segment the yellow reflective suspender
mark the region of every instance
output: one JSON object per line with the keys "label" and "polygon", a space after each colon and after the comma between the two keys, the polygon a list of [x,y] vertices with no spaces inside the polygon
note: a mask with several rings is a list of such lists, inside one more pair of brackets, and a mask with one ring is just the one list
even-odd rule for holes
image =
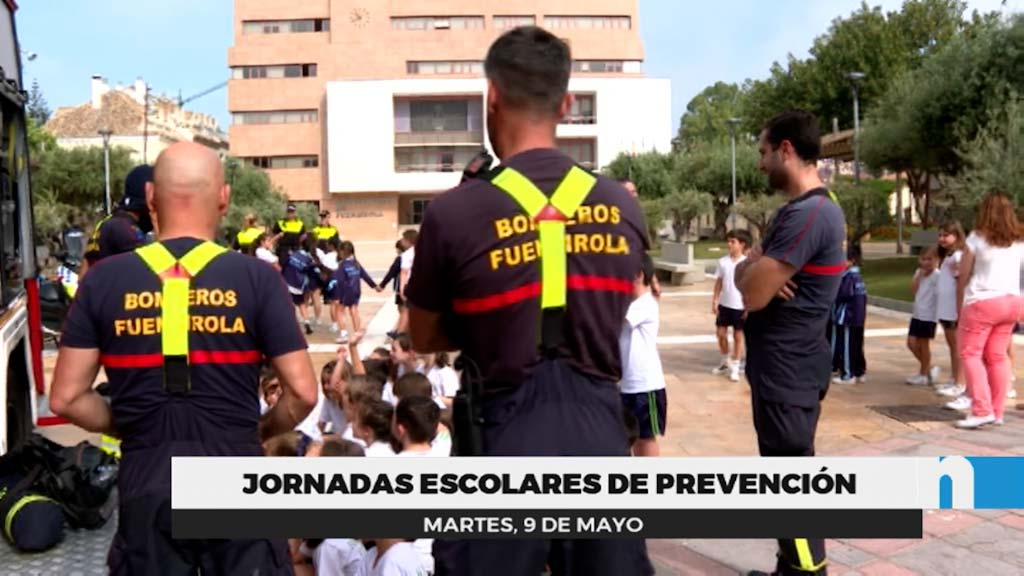
{"label": "yellow reflective suspender", "polygon": [[278,226],[282,232],[292,234],[298,234],[302,232],[303,224],[300,220],[291,221],[283,220],[278,221]]}
{"label": "yellow reflective suspender", "polygon": [[490,182],[510,195],[530,218],[537,222],[540,248],[541,282],[541,310],[565,307],[566,303],[567,281],[567,261],[565,235],[565,223],[570,220],[596,183],[596,177],[581,168],[573,166],[549,198],[528,179],[516,170],[508,167],[503,168]]}
{"label": "yellow reflective suspender", "polygon": [[136,252],[144,262],[162,281],[161,326],[161,346],[164,362],[165,389],[171,392],[187,392],[190,388],[188,361],[189,346],[188,342],[189,318],[189,291],[192,279],[215,258],[227,250],[212,242],[206,241],[193,248],[180,259],[176,259],[162,243],[156,242],[137,249]]}
{"label": "yellow reflective suspender", "polygon": [[105,434],[100,436],[100,450],[116,458],[120,458],[121,454],[120,448],[121,440]]}
{"label": "yellow reflective suspender", "polygon": [[86,253],[99,250],[99,240],[101,227],[112,217],[111,213],[100,220],[95,226],[93,232],[90,236],[88,244],[87,243]]}

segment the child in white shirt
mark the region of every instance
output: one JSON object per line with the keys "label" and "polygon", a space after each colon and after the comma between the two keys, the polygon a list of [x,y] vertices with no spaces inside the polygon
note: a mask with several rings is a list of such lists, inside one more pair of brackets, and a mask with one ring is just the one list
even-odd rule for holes
{"label": "child in white shirt", "polygon": [[659,327],[659,306],[651,291],[651,282],[654,275],[654,266],[650,256],[645,254],[641,270],[634,280],[634,300],[629,307],[619,340],[623,369],[623,377],[620,383],[620,392],[625,409],[636,417],[639,428],[639,437],[633,447],[633,455],[638,456],[659,456],[657,436],[663,436],[665,432],[667,406],[666,387],[662,366],[656,344]]}
{"label": "child in white shirt", "polygon": [[938,246],[929,246],[922,249],[919,255],[919,267],[914,276],[912,283],[914,298],[911,322],[909,327],[907,345],[919,363],[919,372],[906,379],[907,384],[916,385],[927,385],[938,381],[938,366],[932,367],[930,345],[935,336],[938,317],[938,285],[940,275],[937,271],[938,263]]}
{"label": "child in white shirt", "polygon": [[372,399],[360,403],[356,409],[353,429],[355,437],[363,441],[366,446],[366,456],[373,457],[385,457],[394,456],[395,452],[392,443],[391,424],[393,417],[394,407],[389,403],[380,399]]}
{"label": "child in white shirt", "polygon": [[432,396],[439,401],[439,406],[445,409],[452,409],[454,398],[460,386],[459,375],[452,367],[447,352],[435,353],[433,364],[426,375],[431,384]]}
{"label": "child in white shirt", "polygon": [[[746,259],[746,253],[752,241],[750,234],[745,230],[731,230],[726,235],[729,254],[719,259],[712,303],[712,313],[716,315],[716,332],[722,360],[719,366],[713,370],[714,374],[728,374],[731,381],[738,382],[740,378],[740,367],[744,343],[743,330],[746,314],[743,298],[734,281],[735,268]],[[733,330],[733,351],[731,357],[729,353],[728,332],[730,326]]]}
{"label": "child in white shirt", "polygon": [[376,545],[369,550],[364,557],[360,576],[426,576],[430,573],[425,569],[420,561],[419,553],[412,542],[400,539],[375,539]]}

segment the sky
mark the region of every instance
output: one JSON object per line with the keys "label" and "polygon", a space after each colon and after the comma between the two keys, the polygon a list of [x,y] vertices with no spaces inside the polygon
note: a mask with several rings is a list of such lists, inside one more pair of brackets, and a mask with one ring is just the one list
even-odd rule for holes
{"label": "sky", "polygon": [[[224,81],[228,77],[227,50],[233,42],[232,0],[21,0],[16,21],[23,51],[37,54],[33,61],[24,61],[24,79],[27,86],[36,78],[51,108],[79,105],[89,100],[90,77],[98,73],[112,83],[131,84],[141,75],[155,93],[188,98]],[[721,0],[713,3],[694,0],[640,0],[639,28],[645,47],[645,75],[670,79],[672,84],[673,120],[676,126],[690,99],[715,81],[737,82],[766,77],[773,61],[785,62],[788,54],[805,58],[814,38],[826,31],[831,20],[857,10],[862,0]],[[215,116],[225,130],[229,123],[226,90],[220,90],[189,103],[186,107]],[[968,0],[969,10],[1016,12],[1024,11],[1024,0],[981,0]],[[870,0],[869,5],[881,5],[886,11],[898,9],[903,0]]]}

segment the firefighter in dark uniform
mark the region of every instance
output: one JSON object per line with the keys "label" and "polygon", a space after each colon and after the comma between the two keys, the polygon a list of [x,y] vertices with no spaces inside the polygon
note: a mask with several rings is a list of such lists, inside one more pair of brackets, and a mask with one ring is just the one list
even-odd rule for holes
{"label": "firefighter in dark uniform", "polygon": [[[506,33],[493,44],[486,57],[488,128],[492,149],[502,161],[502,168],[487,172],[434,199],[425,214],[417,243],[417,252],[406,293],[410,307],[410,330],[414,349],[420,353],[460,349],[467,373],[479,373],[480,379],[465,378],[462,388],[468,392],[480,384],[480,396],[455,401],[458,453],[494,456],[625,456],[629,455],[617,382],[622,377],[618,338],[632,294],[632,285],[647,247],[640,208],[615,182],[588,172],[557,149],[554,130],[573,102],[567,90],[572,60],[566,43],[538,27],[522,27]],[[557,574],[633,576],[653,573],[643,539],[612,540],[435,541],[436,575],[518,575],[543,573],[546,563]],[[482,424],[464,413],[479,401]]]}
{"label": "firefighter in dark uniform", "polygon": [[[826,324],[847,262],[843,247],[845,222],[843,212],[819,178],[816,165],[820,150],[819,120],[807,112],[794,111],[778,115],[766,124],[760,136],[760,169],[767,174],[771,187],[784,193],[789,201],[775,214],[762,243],[736,270],[736,283],[750,312],[744,328],[748,351],[745,371],[750,384],[754,422],[761,456],[813,456],[816,427],[831,376],[831,354],[826,338]],[[824,539],[780,539],[775,574],[804,576],[827,573]]]}
{"label": "firefighter in dark uniform", "polygon": [[146,234],[154,228],[146,205],[145,192],[146,184],[153,180],[153,168],[148,165],[139,165],[129,172],[125,180],[124,196],[112,213],[97,223],[87,245],[85,253],[85,263],[79,275],[84,276],[87,269],[93,266],[102,259],[121,253],[132,251],[146,242]]}
{"label": "firefighter in dark uniform", "polygon": [[305,231],[304,223],[297,216],[297,212],[295,204],[288,204],[285,218],[276,223],[273,230],[277,243],[277,253],[279,260],[282,264],[287,261],[288,256],[294,251],[299,249],[302,237]]}
{"label": "firefighter in dark uniform", "polygon": [[[229,189],[224,185],[221,163],[212,151],[191,142],[174,144],[160,155],[147,196],[159,225],[159,241],[102,262],[82,281],[75,305],[66,320],[50,398],[51,410],[86,430],[120,435],[123,440],[119,484],[119,522],[108,560],[112,575],[292,574],[292,567],[284,540],[173,540],[170,504],[171,460],[172,456],[261,456],[261,438],[289,431],[307,415],[317,400],[317,385],[305,341],[297,327],[287,291],[279,275],[266,264],[212,243],[229,202]],[[258,379],[263,360],[268,358],[284,386],[284,396],[261,420],[258,396]],[[108,405],[91,387],[101,365],[110,379],[112,403]]]}
{"label": "firefighter in dark uniform", "polygon": [[314,227],[313,232],[318,242],[326,242],[335,246],[340,240],[339,231],[330,223],[330,212],[326,210],[319,212],[320,220],[319,226]]}

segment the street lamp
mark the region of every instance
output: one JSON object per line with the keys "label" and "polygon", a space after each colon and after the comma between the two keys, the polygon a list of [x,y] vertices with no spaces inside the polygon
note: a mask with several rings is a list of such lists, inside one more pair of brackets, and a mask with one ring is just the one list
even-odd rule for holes
{"label": "street lamp", "polygon": [[20,54],[29,62],[34,61],[38,56],[38,54],[30,51],[20,50]]}
{"label": "street lamp", "polygon": [[107,128],[98,130],[98,134],[103,138],[104,154],[105,186],[105,210],[108,216],[111,212],[112,208],[111,201],[110,174],[109,147],[109,140],[112,134],[111,130]]}
{"label": "street lamp", "polygon": [[860,139],[859,128],[859,85],[867,75],[861,72],[849,72],[847,76],[851,83],[854,101],[854,176],[856,184],[860,182],[860,173],[859,150]]}
{"label": "street lamp", "polygon": [[731,215],[732,225],[732,229],[736,229],[736,215],[735,210],[737,199],[736,159],[736,130],[741,120],[735,117],[732,117],[726,120],[729,127],[732,142],[731,171],[731,189],[732,211]]}

